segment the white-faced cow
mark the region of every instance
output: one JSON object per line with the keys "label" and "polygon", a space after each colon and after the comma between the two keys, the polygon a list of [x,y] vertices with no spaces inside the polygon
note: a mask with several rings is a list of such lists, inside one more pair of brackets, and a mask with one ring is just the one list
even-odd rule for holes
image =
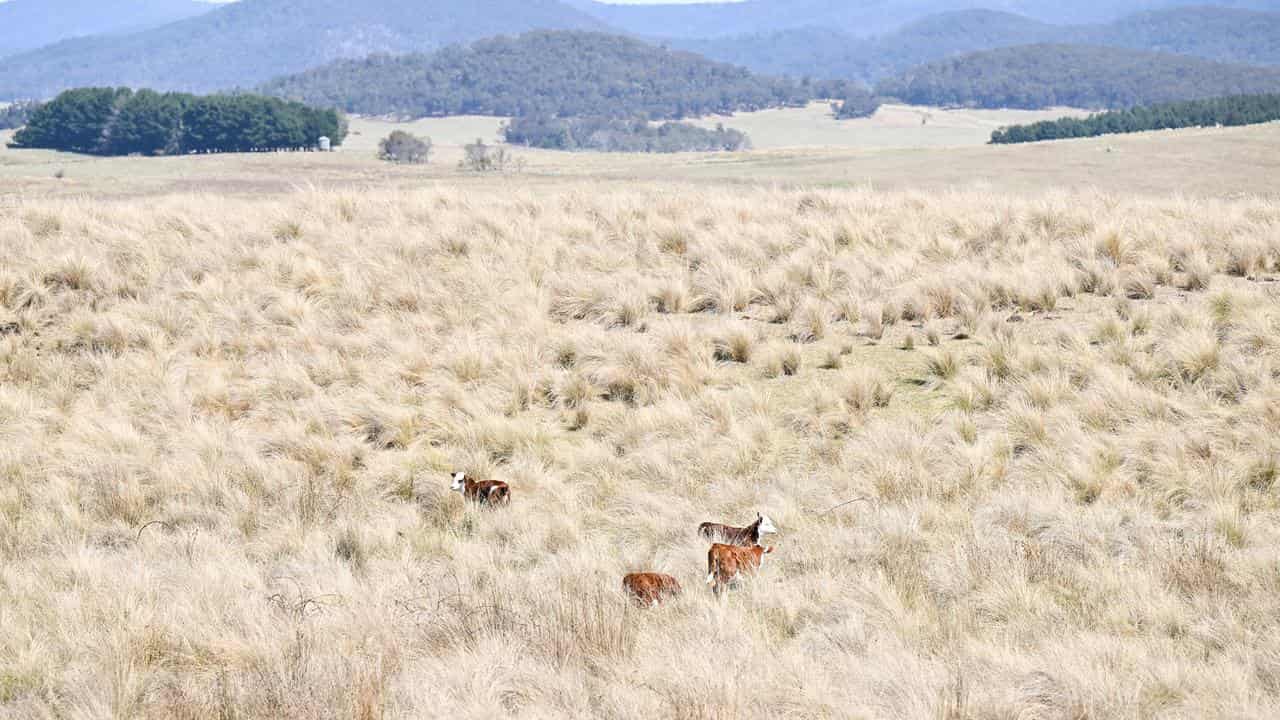
{"label": "white-faced cow", "polygon": [[726,586],[733,585],[742,574],[754,574],[762,564],[763,556],[773,552],[774,548],[757,545],[752,547],[743,547],[716,543],[711,546],[708,552],[708,574],[706,580],[707,584],[712,586],[718,596]]}
{"label": "white-faced cow", "polygon": [[655,606],[679,594],[682,589],[675,578],[669,575],[658,573],[645,572],[625,575],[622,582],[624,588],[636,602],[648,606]]}
{"label": "white-faced cow", "polygon": [[495,506],[508,504],[510,500],[510,489],[507,483],[499,481],[477,481],[470,478],[463,472],[454,472],[452,476],[451,490],[461,493],[466,500],[482,505]]}
{"label": "white-faced cow", "polygon": [[699,534],[707,540],[742,547],[751,547],[759,544],[765,536],[779,532],[772,520],[767,516],[757,513],[757,518],[753,523],[745,527],[735,527],[716,523],[704,522],[699,527]]}

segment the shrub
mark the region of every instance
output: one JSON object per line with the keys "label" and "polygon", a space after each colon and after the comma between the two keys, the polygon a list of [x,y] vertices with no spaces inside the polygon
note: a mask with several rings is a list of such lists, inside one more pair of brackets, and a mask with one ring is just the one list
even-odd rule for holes
{"label": "shrub", "polygon": [[832,106],[837,119],[849,119],[869,117],[875,114],[883,101],[865,88],[854,86],[848,88],[843,98]]}
{"label": "shrub", "polygon": [[395,130],[390,135],[379,142],[378,158],[382,160],[402,164],[427,164],[433,146],[430,138],[422,138],[401,130]]}
{"label": "shrub", "polygon": [[503,172],[515,163],[507,147],[487,145],[482,139],[478,139],[473,143],[466,145],[464,149],[464,158],[460,166],[464,170],[475,172]]}
{"label": "shrub", "polygon": [[652,152],[657,153],[735,151],[748,149],[751,143],[744,133],[719,125],[713,130],[677,122],[669,122],[652,126],[645,118],[623,119],[605,117],[563,118],[542,116],[514,118],[503,129],[504,139],[510,143],[546,149],[569,150],[588,150],[610,152]]}

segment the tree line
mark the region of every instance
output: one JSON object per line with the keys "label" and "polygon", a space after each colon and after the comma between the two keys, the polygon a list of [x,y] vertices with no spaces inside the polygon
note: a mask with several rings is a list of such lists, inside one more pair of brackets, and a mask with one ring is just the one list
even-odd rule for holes
{"label": "tree line", "polygon": [[1211,126],[1237,126],[1270,122],[1280,120],[1280,94],[1236,96],[1163,104],[1099,113],[1086,118],[1065,118],[1003,128],[992,133],[991,144],[1009,144],[1179,128]]}
{"label": "tree line", "polygon": [[876,85],[877,94],[920,105],[1034,109],[1058,106],[1104,109],[1113,109],[1233,95],[1280,92],[1280,69],[1227,64],[1178,55],[1083,45],[1029,45],[974,53],[922,66]]}
{"label": "tree line", "polygon": [[749,140],[744,133],[719,125],[713,130],[686,123],[672,122],[653,124],[643,118],[624,119],[603,117],[575,118],[560,118],[544,116],[518,117],[503,126],[503,136],[509,144],[556,150],[588,150],[608,152],[652,152],[656,153],[734,151],[749,148]]}
{"label": "tree line", "polygon": [[24,127],[15,134],[10,146],[22,148],[38,148],[104,155],[163,155],[220,152],[250,152],[314,147],[320,137],[328,137],[335,147],[346,137],[346,119],[336,111],[316,109],[303,104],[260,95],[238,94],[199,96],[188,94],[99,87],[68,90],[33,110]]}

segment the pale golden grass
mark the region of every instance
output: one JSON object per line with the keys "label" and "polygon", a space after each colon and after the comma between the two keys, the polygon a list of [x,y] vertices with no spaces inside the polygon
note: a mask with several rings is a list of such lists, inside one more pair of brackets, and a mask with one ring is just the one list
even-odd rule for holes
{"label": "pale golden grass", "polygon": [[[299,193],[274,200],[172,195],[143,202],[65,201],[0,208],[0,716],[88,718],[426,717],[945,718],[1276,717],[1280,712],[1280,284],[1280,205],[1264,201],[1136,201],[1089,195],[892,194],[554,185],[531,191],[499,183],[490,189]],[[745,523],[761,509],[782,528],[761,574],[720,602],[703,585],[706,546],[694,534],[700,520]],[[512,483],[512,507],[490,513],[462,507],[445,474],[456,468]],[[686,592],[669,606],[640,612],[621,595],[621,575],[644,569],[675,574]]]}

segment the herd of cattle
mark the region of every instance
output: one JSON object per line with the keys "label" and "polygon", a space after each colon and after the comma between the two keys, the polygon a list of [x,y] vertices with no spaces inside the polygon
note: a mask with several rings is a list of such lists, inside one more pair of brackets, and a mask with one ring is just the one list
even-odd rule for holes
{"label": "herd of cattle", "polygon": [[[764,555],[772,552],[774,547],[761,545],[761,540],[767,535],[777,533],[777,528],[769,517],[757,513],[756,521],[745,527],[736,527],[704,521],[698,528],[699,535],[712,543],[708,551],[708,565],[706,581],[718,596],[723,589],[732,585],[744,574],[752,574],[760,568]],[[656,605],[679,594],[681,586],[672,575],[650,572],[626,574],[622,582],[624,589],[637,601],[646,605]],[[462,494],[465,500],[487,507],[504,506],[510,503],[510,486],[502,481],[478,481],[470,478],[463,472],[454,472],[451,489]]]}

